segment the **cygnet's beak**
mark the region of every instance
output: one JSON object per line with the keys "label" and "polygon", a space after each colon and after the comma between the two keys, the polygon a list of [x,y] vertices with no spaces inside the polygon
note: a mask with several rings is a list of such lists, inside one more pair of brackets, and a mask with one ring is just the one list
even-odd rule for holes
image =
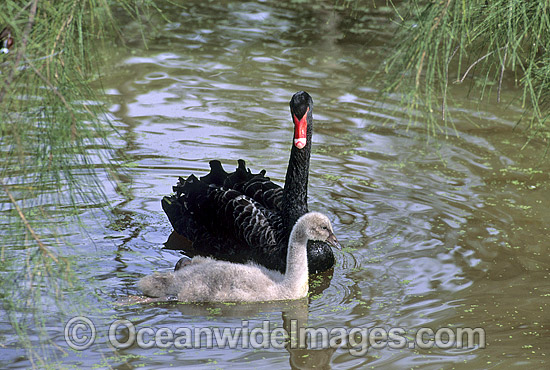
{"label": "cygnet's beak", "polygon": [[330,233],[329,237],[325,240],[334,247],[341,250],[342,248],[337,239],[333,233]]}

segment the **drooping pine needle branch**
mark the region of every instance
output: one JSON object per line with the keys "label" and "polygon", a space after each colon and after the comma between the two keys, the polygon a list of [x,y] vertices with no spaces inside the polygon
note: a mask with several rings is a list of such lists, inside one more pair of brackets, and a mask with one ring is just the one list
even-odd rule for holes
{"label": "drooping pine needle branch", "polygon": [[[540,133],[549,116],[550,98],[550,1],[496,0],[459,1],[455,0],[423,1],[414,0],[397,4],[402,29],[395,37],[395,46],[384,67],[387,91],[400,92],[409,109],[418,109],[425,112],[428,119],[428,131],[435,134],[437,126],[447,121],[446,111],[449,95],[449,82],[475,84],[476,89],[471,89],[472,96],[479,100],[492,100],[501,102],[504,88],[515,83],[524,111],[524,117],[532,133]],[[439,110],[442,114],[442,122],[433,114]],[[497,86],[494,96],[492,86]],[[434,109],[439,104],[441,109]],[[505,79],[511,83],[504,84]]]}
{"label": "drooping pine needle branch", "polygon": [[[0,212],[1,228],[0,262],[2,274],[0,299],[22,346],[27,349],[30,362],[38,367],[47,367],[44,342],[52,343],[45,328],[48,316],[45,312],[54,301],[60,313],[77,308],[74,300],[67,306],[63,297],[83,287],[72,268],[72,257],[62,234],[79,224],[79,215],[87,208],[108,205],[96,168],[104,169],[107,174],[116,174],[118,170],[112,163],[114,149],[109,140],[115,130],[106,118],[107,107],[102,104],[100,90],[91,86],[98,79],[103,42],[117,43],[121,34],[116,17],[128,14],[139,23],[149,7],[156,9],[152,0],[88,0],[58,0],[54,1],[32,0],[24,3],[18,0],[2,0],[0,18],[0,41],[5,46],[0,54],[0,190]],[[37,335],[42,341],[30,340]]]}

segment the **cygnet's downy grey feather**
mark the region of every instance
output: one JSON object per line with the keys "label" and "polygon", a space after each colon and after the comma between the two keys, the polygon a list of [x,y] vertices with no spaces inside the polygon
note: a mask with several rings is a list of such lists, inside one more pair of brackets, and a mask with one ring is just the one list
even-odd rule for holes
{"label": "cygnet's downy grey feather", "polygon": [[292,299],[298,299],[306,296],[308,291],[308,277],[307,240],[314,240],[325,241],[334,246],[340,247],[334,235],[330,221],[325,215],[317,212],[310,212],[299,218],[292,230],[289,241],[285,275],[254,263],[241,264],[201,257],[195,257],[188,264],[174,272],[162,273],[157,273],[142,278],[138,284],[139,289],[146,295],[153,297],[168,297],[175,296],[179,301],[190,302],[247,302]]}

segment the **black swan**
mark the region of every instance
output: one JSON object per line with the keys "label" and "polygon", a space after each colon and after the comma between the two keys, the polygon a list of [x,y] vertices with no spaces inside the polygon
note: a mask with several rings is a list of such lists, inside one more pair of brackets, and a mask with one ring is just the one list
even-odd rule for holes
{"label": "black swan", "polygon": [[[176,232],[193,242],[191,254],[207,256],[234,262],[254,261],[270,269],[284,272],[286,267],[286,254],[290,232],[299,217],[308,212],[307,199],[308,178],[313,126],[312,111],[314,102],[308,93],[301,91],[294,94],[290,102],[290,109],[294,125],[294,138],[285,181],[284,189],[270,181],[263,170],[257,174],[253,174],[246,167],[244,160],[239,160],[237,170],[232,173],[226,173],[218,160],[210,161],[211,172],[199,179],[192,174],[185,180],[180,177],[177,185],[173,187],[175,195],[162,198],[162,207]],[[334,264],[335,260],[333,252],[327,243],[310,241],[307,248],[309,272],[314,273],[329,270]]]}
{"label": "black swan", "polygon": [[187,266],[174,272],[158,273],[144,277],[138,283],[139,288],[146,296],[164,298],[168,299],[172,296],[176,296],[178,301],[187,302],[252,302],[302,298],[306,296],[309,288],[308,279],[307,241],[312,240],[326,241],[339,249],[339,244],[333,233],[331,223],[325,215],[317,212],[310,212],[299,218],[293,228],[289,239],[287,260],[285,273],[267,269],[255,263],[241,264],[224,261],[215,260],[208,257],[194,257]]}

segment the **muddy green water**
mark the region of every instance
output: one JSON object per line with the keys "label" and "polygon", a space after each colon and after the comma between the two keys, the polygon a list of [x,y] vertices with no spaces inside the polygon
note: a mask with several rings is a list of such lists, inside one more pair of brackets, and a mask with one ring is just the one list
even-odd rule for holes
{"label": "muddy green water", "polygon": [[[78,254],[78,273],[88,289],[91,305],[99,308],[85,313],[97,327],[96,343],[84,351],[72,351],[64,341],[63,328],[69,317],[53,311],[55,322],[47,329],[65,354],[57,350],[61,362],[74,366],[154,369],[174,367],[256,369],[293,368],[349,369],[362,368],[404,369],[545,368],[550,361],[550,235],[547,221],[550,217],[548,163],[541,160],[546,143],[535,141],[522,150],[527,137],[513,128],[521,110],[513,105],[478,104],[464,94],[450,106],[458,136],[426,138],[423,123],[410,127],[396,96],[381,100],[376,82],[369,81],[370,74],[383,62],[384,44],[392,34],[384,30],[385,12],[358,13],[347,19],[332,11],[270,2],[216,2],[188,1],[185,10],[165,7],[173,23],[158,20],[159,30],[150,35],[148,50],[141,45],[137,34],[129,49],[113,48],[102,82],[108,93],[111,117],[121,133],[115,144],[131,159],[121,180],[130,190],[130,196],[122,196],[115,188],[105,185],[114,209],[112,218],[87,212],[90,238],[69,234]],[[314,99],[315,130],[309,189],[310,209],[329,214],[344,250],[338,253],[334,271],[314,277],[313,291],[305,301],[247,305],[116,305],[121,298],[138,293],[135,282],[145,274],[172,269],[180,254],[162,248],[172,230],[159,204],[162,196],[169,193],[178,176],[206,174],[210,159],[221,159],[227,170],[232,170],[241,157],[254,172],[264,169],[273,180],[283,184],[293,131],[287,101],[298,90],[307,90]],[[234,348],[207,348],[204,337],[201,348],[142,348],[112,349],[107,339],[109,324],[117,319],[128,319],[138,328],[218,328],[261,327],[267,319],[271,328],[289,328],[289,320],[298,319],[313,328],[384,328],[403,328],[408,343],[404,348],[374,347],[355,357],[347,348],[293,348],[288,344],[278,348],[248,348],[241,342]],[[483,328],[486,348],[479,348],[480,340],[465,348],[420,348],[409,344],[421,328],[456,332],[460,328]],[[3,317],[2,324],[6,344],[3,368],[24,368],[30,365]]]}

